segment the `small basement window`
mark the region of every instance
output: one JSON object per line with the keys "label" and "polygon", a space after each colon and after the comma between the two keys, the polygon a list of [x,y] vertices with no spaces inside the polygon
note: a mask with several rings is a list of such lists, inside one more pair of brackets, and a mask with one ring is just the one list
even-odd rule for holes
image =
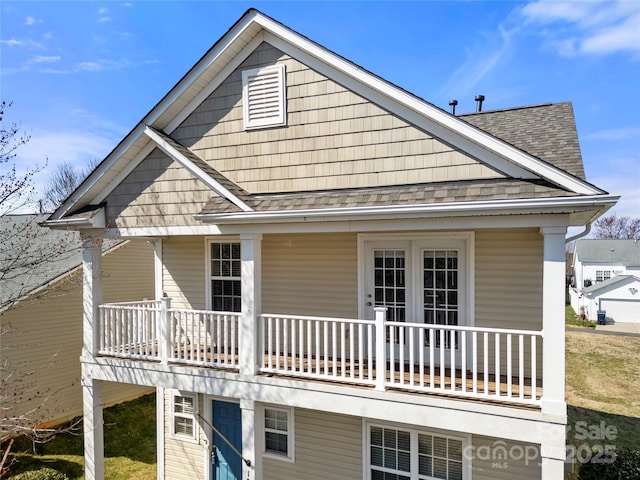
{"label": "small basement window", "polygon": [[264,429],[265,453],[277,458],[287,459],[293,461],[293,417],[291,409],[286,409],[265,407],[264,412]]}
{"label": "small basement window", "polygon": [[285,65],[281,64],[242,71],[243,91],[243,102],[244,124],[245,129],[252,129],[286,125],[286,102]]}

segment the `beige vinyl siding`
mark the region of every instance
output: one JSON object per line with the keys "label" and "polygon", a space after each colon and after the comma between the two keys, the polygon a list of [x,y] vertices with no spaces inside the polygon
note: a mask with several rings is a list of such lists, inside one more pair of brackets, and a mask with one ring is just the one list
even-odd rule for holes
{"label": "beige vinyl siding", "polygon": [[[475,323],[476,327],[483,327],[540,331],[542,327],[543,238],[537,229],[476,230],[476,260]],[[530,339],[524,341],[525,355],[524,367],[526,376],[531,372],[531,352]],[[537,358],[536,369],[536,376],[542,379],[542,340],[538,339],[536,343]],[[502,369],[506,368],[507,353],[506,336],[502,335],[502,350],[501,361]],[[518,339],[514,336],[512,360],[515,369],[518,364]],[[495,344],[492,337],[489,343],[490,358],[494,358]],[[483,357],[483,345],[479,344],[479,358]]]}
{"label": "beige vinyl siding", "polygon": [[205,275],[206,261],[205,250],[206,246],[204,236],[186,236],[184,237],[171,237],[163,241],[163,291],[172,301],[172,307],[183,308],[202,309],[206,308],[206,279]]}
{"label": "beige vinyl siding", "polygon": [[541,468],[539,463],[541,459],[539,446],[520,442],[506,441],[494,437],[474,436],[472,441],[473,445],[474,457],[472,464],[472,480],[537,480],[541,478]]}
{"label": "beige vinyl siding", "polygon": [[113,191],[107,198],[107,212],[108,224],[123,227],[199,225],[193,218],[194,214],[200,213],[204,205],[215,193],[203,183],[161,151],[155,148]]}
{"label": "beige vinyl siding", "polygon": [[362,422],[360,418],[303,409],[295,409],[295,463],[263,457],[263,480],[297,479],[350,480],[362,480],[362,457],[363,453],[362,438]]}
{"label": "beige vinyl siding", "polygon": [[538,229],[493,229],[476,231],[476,326],[538,330],[542,329],[543,239]]}
{"label": "beige vinyl siding", "polygon": [[[25,300],[18,303],[16,307],[0,316],[2,326],[11,325],[14,331],[2,336],[2,359],[22,372],[32,372],[25,379],[29,387],[50,395],[43,408],[37,410],[34,415],[39,421],[47,423],[62,421],[82,414],[82,394],[80,382],[81,369],[79,359],[82,347],[82,270],[78,269],[60,281],[56,282],[34,300]],[[153,249],[144,240],[128,243],[103,257],[103,282],[105,303],[141,300],[154,298]],[[121,402],[151,390],[131,385],[105,382],[103,392],[104,403],[108,405]],[[36,407],[36,402],[23,398],[18,404],[20,412],[27,412]]]}
{"label": "beige vinyl siding", "polygon": [[[172,136],[251,193],[310,190],[457,180],[475,178],[497,178],[501,175],[359,96],[264,42],[185,121],[172,133]],[[286,64],[288,116],[286,127],[249,131],[243,131],[241,70],[272,64]]]}
{"label": "beige vinyl siding", "polygon": [[[205,463],[206,445],[204,441],[206,434],[200,427],[197,421],[196,426],[199,430],[199,442],[194,440],[190,441],[171,436],[172,420],[172,411],[173,391],[169,389],[165,389],[164,414],[164,425],[165,443],[164,447],[165,459],[165,478],[173,480],[185,480],[202,479],[206,478],[205,467]],[[202,401],[197,394],[198,402]]]}
{"label": "beige vinyl siding", "polygon": [[274,314],[291,314],[348,318],[357,318],[358,311],[357,296],[357,235],[350,233],[338,234],[302,234],[264,235],[262,255],[263,259],[262,275],[263,281],[263,312]]}

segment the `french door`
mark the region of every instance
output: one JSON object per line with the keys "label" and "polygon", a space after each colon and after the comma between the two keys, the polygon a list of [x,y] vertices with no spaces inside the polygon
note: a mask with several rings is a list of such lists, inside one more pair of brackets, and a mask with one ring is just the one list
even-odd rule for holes
{"label": "french door", "polygon": [[[387,307],[387,321],[451,326],[467,325],[466,304],[466,284],[465,267],[467,254],[464,240],[444,237],[438,238],[392,239],[368,240],[364,242],[364,302],[362,310],[368,319],[374,318],[374,307]],[[416,354],[420,348],[427,350],[434,342],[436,348],[444,348],[449,351],[445,358],[450,359],[451,349],[459,356],[459,335],[454,332],[435,330],[432,337],[425,331],[423,344],[419,344],[419,335],[415,334],[413,347]],[[401,345],[405,350],[404,358],[408,358],[409,340],[408,329],[395,328],[386,331],[388,350],[393,349],[397,359]]]}

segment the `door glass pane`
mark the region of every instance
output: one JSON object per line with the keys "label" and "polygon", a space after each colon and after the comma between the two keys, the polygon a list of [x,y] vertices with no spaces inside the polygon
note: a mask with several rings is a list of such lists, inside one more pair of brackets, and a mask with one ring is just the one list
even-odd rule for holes
{"label": "door glass pane", "polygon": [[[443,325],[458,325],[459,292],[458,277],[458,252],[451,250],[424,250],[423,255],[423,301],[424,323]],[[447,348],[451,348],[451,343],[455,342],[457,349],[457,333],[452,335],[447,331],[443,336],[440,331],[436,331],[435,340],[438,348],[443,341]],[[425,346],[428,346],[428,334],[425,339]]]}
{"label": "door glass pane", "polygon": [[406,301],[406,283],[405,252],[402,250],[374,250],[374,295],[376,306],[383,306],[388,308],[387,317],[388,321],[405,321]]}
{"label": "door glass pane", "polygon": [[[405,254],[405,250],[374,250],[374,292],[375,306],[380,306],[387,307],[387,320],[395,322],[406,322],[406,277]],[[399,344],[398,331],[397,328],[394,337],[394,342]],[[389,330],[386,335],[389,337]],[[387,341],[391,340],[387,337]]]}

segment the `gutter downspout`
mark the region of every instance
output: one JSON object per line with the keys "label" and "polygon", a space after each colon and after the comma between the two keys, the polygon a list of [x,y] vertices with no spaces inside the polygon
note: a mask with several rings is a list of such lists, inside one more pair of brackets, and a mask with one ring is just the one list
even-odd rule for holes
{"label": "gutter downspout", "polygon": [[565,244],[567,244],[573,241],[581,238],[589,234],[591,230],[592,225],[591,223],[587,223],[587,224],[584,231],[577,234],[567,239],[565,239]]}

